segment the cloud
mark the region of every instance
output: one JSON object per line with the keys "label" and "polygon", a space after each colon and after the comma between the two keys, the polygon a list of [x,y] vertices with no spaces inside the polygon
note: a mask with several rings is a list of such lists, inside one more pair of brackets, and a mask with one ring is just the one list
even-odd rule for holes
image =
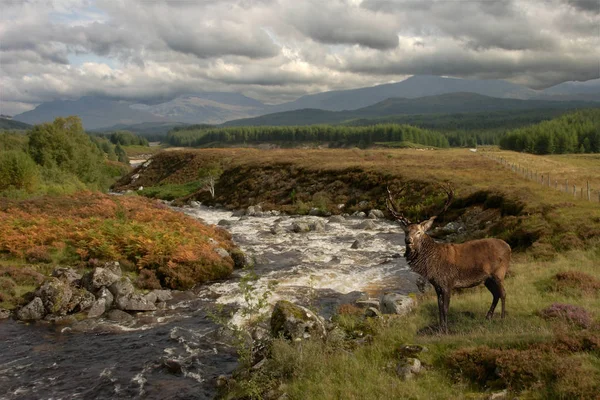
{"label": "cloud", "polygon": [[461,77],[507,79],[536,89],[569,80],[584,80],[600,77],[598,57],[600,10],[597,0],[548,0],[537,2],[525,0],[471,1],[420,0],[333,0],[329,2],[284,0],[209,0],[198,2],[183,0],[148,1],[140,0],[8,0],[3,2],[0,18],[0,113],[16,113],[45,101],[90,95],[148,101],[201,91],[237,91],[270,103],[286,101],[307,93],[372,85],[400,80],[411,74],[429,74]]}

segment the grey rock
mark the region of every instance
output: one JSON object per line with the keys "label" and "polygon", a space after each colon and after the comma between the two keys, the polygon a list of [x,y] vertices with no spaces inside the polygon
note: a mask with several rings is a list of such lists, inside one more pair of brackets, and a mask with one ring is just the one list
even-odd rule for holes
{"label": "grey rock", "polygon": [[222,258],[228,257],[230,256],[228,251],[220,247],[213,248],[215,249],[213,250]]}
{"label": "grey rock", "polygon": [[270,232],[274,235],[276,235],[280,234],[284,232],[284,230],[279,224],[275,224],[270,228]]}
{"label": "grey rock", "polygon": [[125,311],[152,311],[156,310],[155,304],[150,302],[143,296],[139,294],[134,294],[127,297],[117,299],[118,308]]}
{"label": "grey rock", "polygon": [[414,345],[404,345],[400,347],[399,352],[402,357],[415,357],[422,352],[427,352],[428,348],[420,345],[416,345],[412,344]]}
{"label": "grey rock", "polygon": [[246,213],[245,214],[249,216],[259,216],[256,214],[260,213],[261,216],[262,214],[262,207],[259,205],[255,205],[257,206],[250,206],[246,209]]}
{"label": "grey rock", "polygon": [[123,277],[116,281],[108,287],[109,291],[110,291],[116,300],[122,297],[126,297],[130,295],[134,292],[134,288],[129,278],[127,277]]}
{"label": "grey rock", "polygon": [[384,214],[381,210],[375,209],[371,209],[368,215],[368,218],[373,219],[382,219],[384,218]]}
{"label": "grey rock", "polygon": [[359,240],[356,240],[352,243],[351,248],[354,249],[359,249],[363,247],[363,242]]}
{"label": "grey rock", "polygon": [[220,226],[231,226],[232,224],[232,222],[228,220],[223,219],[223,220],[218,221],[217,225]]}
{"label": "grey rock", "polygon": [[243,210],[236,210],[232,212],[231,216],[234,217],[240,217],[244,215],[245,215],[245,211]]}
{"label": "grey rock", "polygon": [[396,368],[396,372],[399,377],[404,380],[408,380],[413,379],[414,375],[419,374],[422,370],[422,365],[419,359],[415,358],[405,358],[399,362]]}
{"label": "grey rock", "polygon": [[162,301],[160,301],[156,303],[156,306],[158,310],[165,310],[167,309],[167,305],[166,302]]}
{"label": "grey rock", "polygon": [[190,206],[193,207],[197,208],[201,206],[201,203],[197,201],[190,201]]}
{"label": "grey rock", "polygon": [[315,221],[313,221],[309,223],[309,227],[310,231],[321,232],[325,229],[325,225],[323,221],[319,220]]}
{"label": "grey rock", "polygon": [[61,280],[70,285],[77,281],[78,281],[82,278],[82,274],[77,273],[74,269],[70,268],[57,268],[52,272],[52,276],[57,278]]}
{"label": "grey rock", "polygon": [[318,338],[325,339],[327,334],[324,323],[320,318],[307,308],[297,305],[285,300],[281,300],[276,303],[271,316],[270,326],[273,337],[277,337],[282,336],[287,339],[295,341],[299,341],[310,338]]}
{"label": "grey rock", "polygon": [[382,316],[381,312],[377,308],[373,307],[370,307],[366,309],[365,314],[366,317],[377,318]]}
{"label": "grey rock", "polygon": [[366,208],[369,204],[369,202],[365,200],[364,200],[360,202],[359,201],[358,207],[362,208]]}
{"label": "grey rock", "polygon": [[427,280],[421,276],[420,276],[416,279],[415,283],[419,291],[419,292],[424,293],[429,290],[433,288]]}
{"label": "grey rock", "polygon": [[88,291],[84,289],[72,289],[72,296],[68,306],[68,312],[77,312],[86,310],[92,306],[96,299],[94,295]]}
{"label": "grey rock", "polygon": [[320,209],[316,208],[311,208],[308,213],[308,215],[315,216],[320,216],[322,214]]}
{"label": "grey rock", "polygon": [[339,215],[333,215],[335,216],[331,216],[328,220],[329,223],[341,223],[345,222],[345,218],[343,216]]}
{"label": "grey rock", "polygon": [[45,281],[36,291],[36,296],[40,298],[48,314],[49,313],[59,315],[64,315],[68,312],[70,303],[73,293],[69,285],[57,278],[52,277]]}
{"label": "grey rock", "polygon": [[503,400],[508,398],[508,391],[509,390],[505,389],[504,390],[496,392],[491,393],[487,398],[489,400]]}
{"label": "grey rock", "polygon": [[147,168],[152,162],[153,160],[152,159],[148,159],[147,161],[142,164],[143,169],[144,168]]}
{"label": "grey rock", "polygon": [[0,308],[0,320],[6,319],[10,317],[11,315],[11,311],[6,309]]}
{"label": "grey rock", "polygon": [[106,309],[110,309],[110,308],[113,304],[114,300],[114,296],[111,292],[110,290],[105,287],[103,287],[96,293],[96,297],[98,300],[103,299],[105,300]]}
{"label": "grey rock", "polygon": [[276,216],[282,215],[280,214],[282,213],[278,210],[271,210],[271,215]]}
{"label": "grey rock", "polygon": [[233,251],[232,251],[230,255],[234,262],[234,269],[241,269],[253,266],[255,263],[253,258],[249,255],[238,249]]}
{"label": "grey rock", "polygon": [[109,286],[119,280],[120,276],[115,273],[111,270],[106,268],[101,267],[97,267],[94,271],[91,278],[91,285],[94,290],[98,290],[103,286]]}
{"label": "grey rock", "polygon": [[357,225],[359,229],[370,230],[376,229],[377,225],[371,220],[366,220]]}
{"label": "grey rock", "polygon": [[385,314],[393,314],[404,315],[410,312],[414,308],[415,304],[415,300],[411,297],[395,293],[387,293],[382,296],[380,300],[380,310]]}
{"label": "grey rock", "polygon": [[357,211],[353,213],[352,216],[353,217],[361,218],[365,218],[366,216],[367,215],[363,212],[361,211]]}
{"label": "grey rock", "polygon": [[133,320],[135,318],[126,312],[119,310],[115,309],[108,311],[107,318],[110,320],[116,322],[128,322]]}
{"label": "grey rock", "polygon": [[162,302],[164,302],[172,299],[173,298],[172,294],[170,290],[153,290],[152,293],[155,293],[157,297],[157,301]]}
{"label": "grey rock", "polygon": [[380,308],[380,304],[379,300],[373,299],[370,299],[366,300],[362,300],[356,301],[356,306],[364,309],[372,307],[377,309],[378,311]]}
{"label": "grey rock", "polygon": [[46,310],[43,303],[41,298],[35,297],[32,301],[17,311],[16,315],[17,319],[24,321],[39,320],[43,318],[46,314]]}
{"label": "grey rock", "polygon": [[104,298],[100,298],[93,303],[88,312],[87,317],[90,318],[95,318],[100,316],[104,314],[108,308],[106,305],[106,299]]}
{"label": "grey rock", "polygon": [[122,272],[119,261],[111,261],[103,263],[103,267],[116,275],[120,277],[122,276]]}
{"label": "grey rock", "polygon": [[144,296],[144,298],[145,300],[152,304],[156,303],[158,299],[156,293],[152,292],[148,293]]}
{"label": "grey rock", "polygon": [[291,230],[296,233],[303,233],[308,232],[311,230],[309,224],[305,222],[293,222],[291,226]]}

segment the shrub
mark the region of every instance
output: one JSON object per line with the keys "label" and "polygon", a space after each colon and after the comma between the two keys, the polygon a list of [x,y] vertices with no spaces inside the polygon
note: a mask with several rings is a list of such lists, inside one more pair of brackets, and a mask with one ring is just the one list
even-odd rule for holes
{"label": "shrub", "polygon": [[46,246],[35,246],[25,251],[25,258],[28,262],[33,263],[39,262],[42,263],[50,263],[53,261],[51,256]]}
{"label": "shrub", "polygon": [[136,280],[136,285],[141,289],[146,289],[150,290],[155,289],[161,289],[161,285],[159,280],[156,276],[155,271],[145,269],[140,271],[138,278]]}
{"label": "shrub", "polygon": [[591,314],[583,308],[579,306],[567,304],[555,303],[540,312],[541,316],[546,319],[555,320],[562,320],[574,325],[585,328],[587,328],[591,326],[593,320]]}
{"label": "shrub", "polygon": [[30,192],[34,190],[39,182],[39,171],[37,166],[30,156],[20,150],[0,151],[0,191],[13,187],[17,189],[23,189]]}
{"label": "shrub", "polygon": [[551,291],[559,292],[564,294],[577,295],[585,294],[594,295],[600,293],[600,279],[580,271],[564,271],[556,274],[552,279],[550,286]]}

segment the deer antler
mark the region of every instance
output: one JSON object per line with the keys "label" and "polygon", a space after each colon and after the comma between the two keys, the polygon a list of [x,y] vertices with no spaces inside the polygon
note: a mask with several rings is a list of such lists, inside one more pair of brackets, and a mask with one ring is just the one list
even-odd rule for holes
{"label": "deer antler", "polygon": [[454,198],[454,192],[451,185],[448,183],[445,185],[440,184],[440,187],[446,192],[447,196],[447,198],[444,206],[440,213],[437,214],[436,217],[446,212]]}
{"label": "deer antler", "polygon": [[[412,224],[409,220],[396,210],[396,208],[394,204],[394,200],[390,190],[388,186],[387,189],[388,196],[386,200],[386,205],[388,210],[396,220],[398,220],[402,225],[407,226]],[[403,187],[400,192],[404,191],[405,188]]]}

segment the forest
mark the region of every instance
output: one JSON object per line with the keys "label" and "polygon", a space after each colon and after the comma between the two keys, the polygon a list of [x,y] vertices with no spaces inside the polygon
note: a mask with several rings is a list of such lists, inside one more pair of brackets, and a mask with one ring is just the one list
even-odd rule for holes
{"label": "forest", "polygon": [[567,114],[552,120],[510,131],[500,139],[500,145],[502,149],[538,154],[595,153],[600,153],[600,109],[588,109]]}
{"label": "forest", "polygon": [[376,125],[360,127],[336,125],[242,127],[201,127],[179,128],[168,133],[166,141],[171,145],[192,147],[199,146],[206,146],[216,142],[220,144],[237,144],[282,143],[291,146],[302,143],[327,143],[332,147],[356,146],[361,147],[368,147],[378,142],[401,142],[405,141],[417,144],[442,148],[450,147],[446,137],[441,133],[407,125],[387,124],[378,124]]}

